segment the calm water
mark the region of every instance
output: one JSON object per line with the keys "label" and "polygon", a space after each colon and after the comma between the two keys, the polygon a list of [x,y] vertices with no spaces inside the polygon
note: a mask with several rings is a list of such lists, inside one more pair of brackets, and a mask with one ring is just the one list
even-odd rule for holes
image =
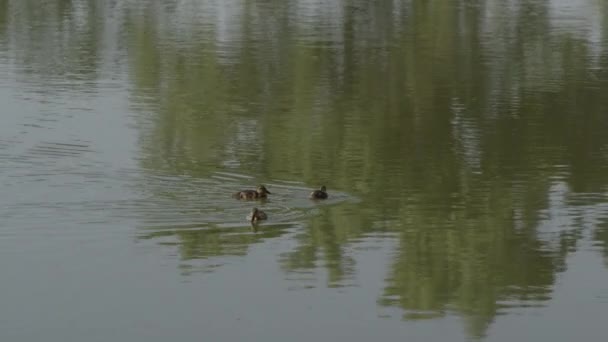
{"label": "calm water", "polygon": [[[188,0],[156,1],[0,0],[0,291],[0,335],[3,341],[373,341],[605,341],[608,295],[608,2],[592,0],[489,0],[485,1],[361,0]],[[233,200],[230,193],[264,183],[273,194],[262,203]],[[264,209],[271,218],[255,230],[243,219],[254,205]],[[316,203],[306,199],[308,191],[327,184],[331,199]]]}

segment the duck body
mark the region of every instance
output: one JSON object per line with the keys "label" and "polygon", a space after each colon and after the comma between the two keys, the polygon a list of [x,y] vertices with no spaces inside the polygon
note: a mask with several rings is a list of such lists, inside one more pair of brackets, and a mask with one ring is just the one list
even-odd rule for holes
{"label": "duck body", "polygon": [[233,197],[240,199],[252,199],[267,198],[267,194],[271,194],[265,187],[264,185],[260,185],[256,190],[246,190],[240,191],[234,194],[233,193]]}
{"label": "duck body", "polygon": [[327,199],[328,197],[328,195],[326,191],[326,187],[324,186],[320,186],[322,187],[318,190],[313,190],[315,191],[311,192],[309,197],[312,199]]}
{"label": "duck body", "polygon": [[257,222],[261,220],[265,220],[268,218],[267,217],[266,213],[262,211],[257,208],[253,208],[250,214],[246,217],[247,219],[248,220],[253,223]]}

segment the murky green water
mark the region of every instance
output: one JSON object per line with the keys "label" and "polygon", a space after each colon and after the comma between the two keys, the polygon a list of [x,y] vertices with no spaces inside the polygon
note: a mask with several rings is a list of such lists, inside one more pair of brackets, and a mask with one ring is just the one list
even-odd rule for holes
{"label": "murky green water", "polygon": [[[484,1],[196,0],[150,1],[4,0],[0,2],[0,190],[0,335],[3,341],[240,341],[396,341],[604,341],[608,299],[608,6],[603,0]],[[230,194],[263,182],[272,193],[266,202],[236,201]],[[254,205],[268,212],[269,219],[254,230],[244,218]],[[308,192],[324,183],[331,199],[319,203],[307,199]]]}

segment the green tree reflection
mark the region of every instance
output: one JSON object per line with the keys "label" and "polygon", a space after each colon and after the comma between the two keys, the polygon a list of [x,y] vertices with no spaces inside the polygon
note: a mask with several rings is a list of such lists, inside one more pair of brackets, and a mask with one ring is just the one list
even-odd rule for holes
{"label": "green tree reflection", "polygon": [[[142,19],[133,31],[141,49],[130,56],[136,90],[157,100],[158,115],[142,140],[146,169],[204,177],[223,167],[265,179],[296,179],[312,185],[325,180],[331,188],[346,189],[363,199],[360,203],[325,207],[307,221],[307,229],[296,236],[298,247],[281,257],[281,266],[288,272],[326,268],[329,286],[340,286],[356,275],[356,265],[346,249],[369,234],[385,231],[399,234],[398,245],[379,304],[402,307],[407,319],[430,318],[453,312],[466,316],[470,336],[482,337],[496,316],[516,307],[543,305],[550,297],[556,274],[564,270],[566,257],[583,237],[578,224],[557,234],[541,234],[538,229],[547,222],[556,184],[564,184],[572,193],[603,190],[608,179],[596,169],[606,166],[603,152],[608,142],[601,130],[608,122],[600,113],[606,106],[602,73],[591,72],[593,57],[589,43],[577,37],[554,33],[547,2],[525,2],[509,16],[494,14],[498,21],[488,21],[486,12],[510,10],[502,5],[414,1],[401,12],[397,4],[357,2],[346,3],[336,24],[299,22],[289,5],[274,7],[246,1],[236,40],[220,44],[213,29],[201,33],[197,44],[187,44],[160,34],[155,23]],[[193,256],[224,255],[231,244],[210,233],[179,234],[183,252]],[[170,53],[157,46],[171,46]],[[599,228],[597,240],[604,239]]]}

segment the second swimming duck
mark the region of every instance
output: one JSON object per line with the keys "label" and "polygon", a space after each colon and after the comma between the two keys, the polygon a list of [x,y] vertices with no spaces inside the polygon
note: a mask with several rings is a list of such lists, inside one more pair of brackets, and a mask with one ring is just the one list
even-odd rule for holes
{"label": "second swimming duck", "polygon": [[312,192],[311,193],[309,197],[312,199],[327,199],[328,197],[328,195],[326,191],[326,187],[325,186],[321,186],[320,190],[315,190]]}
{"label": "second swimming duck", "polygon": [[248,220],[252,223],[258,222],[258,221],[267,219],[267,214],[257,208],[253,208],[251,212],[247,217]]}
{"label": "second swimming duck", "polygon": [[233,197],[240,199],[249,199],[266,198],[268,194],[272,194],[265,187],[264,185],[259,185],[256,190],[246,190],[240,191],[234,194],[233,193]]}

